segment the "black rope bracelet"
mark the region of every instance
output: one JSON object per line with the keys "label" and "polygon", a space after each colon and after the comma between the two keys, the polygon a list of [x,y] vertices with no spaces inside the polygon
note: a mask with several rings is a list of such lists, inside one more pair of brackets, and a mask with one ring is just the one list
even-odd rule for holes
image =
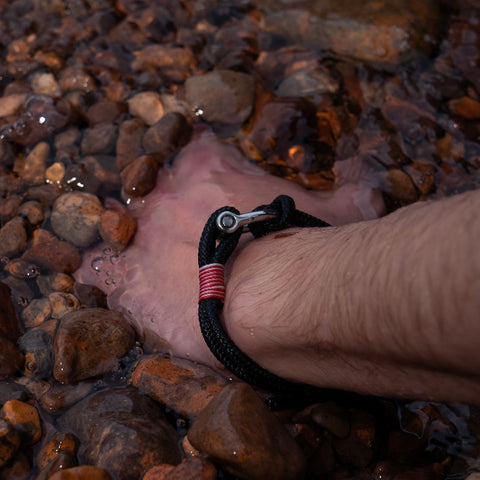
{"label": "black rope bracelet", "polygon": [[296,209],[293,199],[285,195],[280,195],[271,204],[259,206],[250,213],[241,214],[234,207],[223,207],[214,212],[207,221],[200,240],[198,257],[200,286],[199,301],[199,321],[204,340],[216,358],[237,377],[255,386],[271,391],[286,394],[313,388],[308,386],[286,380],[266,370],[242,352],[227,335],[221,324],[218,313],[222,309],[225,295],[224,266],[237,245],[243,231],[250,231],[256,238],[290,227],[325,227],[330,226],[326,222]]}

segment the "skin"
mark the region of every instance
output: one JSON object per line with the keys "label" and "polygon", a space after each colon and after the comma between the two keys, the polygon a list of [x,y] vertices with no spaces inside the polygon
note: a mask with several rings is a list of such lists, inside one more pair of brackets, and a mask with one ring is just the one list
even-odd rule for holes
{"label": "skin", "polygon": [[[480,307],[474,293],[479,290],[480,266],[472,238],[478,238],[479,226],[471,210],[465,219],[460,213],[471,204],[471,198],[451,207],[445,202],[415,205],[380,219],[373,219],[383,213],[383,201],[355,160],[343,164],[337,173],[338,185],[331,192],[312,192],[279,178],[269,176],[248,164],[235,149],[219,144],[211,134],[203,133],[182,151],[171,170],[160,172],[155,190],[139,202],[133,202],[130,212],[137,219],[138,229],[134,242],[110,267],[109,274],[116,284],[105,285],[106,271],[94,272],[89,264],[99,254],[99,250],[89,253],[75,278],[84,283],[95,284],[106,291],[111,309],[123,312],[130,319],[147,350],[168,350],[174,355],[188,358],[221,369],[206,346],[199,330],[197,315],[198,278],[197,251],[201,231],[210,213],[221,206],[232,205],[244,213],[282,193],[293,196],[299,209],[317,216],[338,227],[327,229],[306,229],[285,231],[252,241],[245,237],[226,268],[226,297],[223,312],[224,328],[237,345],[261,365],[277,374],[296,381],[372,394],[427,399],[479,402],[478,361],[472,339],[479,338],[474,315]],[[445,214],[443,208],[452,208],[452,213]]]}

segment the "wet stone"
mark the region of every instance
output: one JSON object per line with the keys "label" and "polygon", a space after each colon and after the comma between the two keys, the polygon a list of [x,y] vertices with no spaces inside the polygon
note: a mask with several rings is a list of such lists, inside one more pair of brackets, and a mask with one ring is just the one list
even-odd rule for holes
{"label": "wet stone", "polygon": [[147,470],[141,480],[165,480],[167,474],[173,470],[175,466],[167,464],[163,464],[161,465],[157,465]]}
{"label": "wet stone", "polygon": [[82,284],[78,282],[75,282],[73,293],[80,300],[82,307],[94,307],[107,308],[107,302],[105,293],[95,286]]}
{"label": "wet stone", "polygon": [[139,117],[122,122],[119,128],[119,132],[116,144],[117,161],[117,168],[121,170],[134,160],[136,158],[142,155],[142,139],[146,130],[146,125]]}
{"label": "wet stone", "polygon": [[13,379],[9,379],[5,380],[0,380],[0,404],[3,405],[6,401],[11,400],[17,400],[24,401],[28,400],[29,396],[25,388],[20,385],[15,383]]}
{"label": "wet stone", "polygon": [[95,83],[93,79],[83,68],[74,66],[72,67],[68,67],[62,70],[59,80],[59,84],[62,89],[67,92],[72,91],[81,91],[87,93],[95,90]]}
{"label": "wet stone", "polygon": [[84,465],[71,468],[63,469],[50,476],[48,480],[114,480],[110,474],[107,470],[100,468],[87,465]]}
{"label": "wet stone", "polygon": [[399,169],[390,169],[387,174],[384,184],[384,191],[390,195],[395,199],[408,203],[414,203],[418,198],[418,194],[411,178],[406,173]]}
{"label": "wet stone", "polygon": [[284,79],[276,89],[275,94],[279,96],[304,97],[312,97],[324,94],[336,94],[339,89],[339,82],[326,73],[319,70],[314,70],[310,71],[298,71]]}
{"label": "wet stone", "polygon": [[164,110],[160,94],[150,91],[140,92],[128,100],[129,113],[134,117],[138,117],[149,126],[153,125],[160,120],[164,113]]}
{"label": "wet stone", "polygon": [[173,154],[177,149],[187,144],[191,136],[192,128],[184,115],[176,112],[166,114],[156,123],[147,130],[143,138],[143,147],[146,153],[155,155],[159,162],[158,156],[163,160],[167,160],[169,156]]}
{"label": "wet stone", "polygon": [[121,173],[122,184],[122,188],[127,195],[134,197],[140,197],[145,195],[152,191],[155,185],[157,175],[158,165],[155,159],[152,155],[145,155],[138,157],[123,169]]}
{"label": "wet stone", "polygon": [[217,477],[217,471],[214,465],[207,460],[201,457],[197,457],[184,460],[181,464],[177,466],[163,477],[154,477],[156,476],[144,477],[144,480],[150,479],[151,480],[215,480]]}
{"label": "wet stone", "polygon": [[48,297],[52,308],[51,317],[55,319],[59,319],[69,312],[76,310],[80,308],[80,302],[73,294],[64,292],[52,292]]}
{"label": "wet stone", "polygon": [[128,245],[136,230],[136,220],[133,218],[123,213],[112,210],[106,210],[102,213],[99,228],[99,232],[103,240],[115,250],[120,251],[124,249]]}
{"label": "wet stone", "polygon": [[106,154],[110,153],[114,150],[117,138],[117,127],[110,123],[101,123],[85,130],[81,144],[81,151],[83,155],[100,154]]}
{"label": "wet stone", "polygon": [[53,344],[51,335],[40,329],[35,330],[31,329],[18,340],[19,347],[25,357],[25,375],[35,379],[46,379],[51,378],[53,366]]}
{"label": "wet stone", "polygon": [[435,178],[436,168],[433,164],[429,163],[423,163],[420,161],[416,161],[406,167],[406,171],[417,189],[422,195],[426,195],[432,192],[434,188],[435,184]]}
{"label": "wet stone", "polygon": [[25,160],[25,166],[22,174],[22,178],[28,185],[36,185],[44,183],[45,179],[45,174],[46,164],[50,154],[50,147],[48,143],[44,142],[39,142],[27,156]]}
{"label": "wet stone", "polygon": [[192,445],[215,462],[219,463],[226,471],[243,479],[258,480],[268,478],[283,479],[302,478],[305,468],[305,459],[299,447],[284,427],[266,407],[250,386],[242,383],[226,386],[196,418],[188,433],[189,439]]}
{"label": "wet stone", "polygon": [[11,461],[15,454],[18,450],[20,446],[21,440],[20,433],[16,430],[7,422],[3,419],[0,419],[0,468],[1,468]]}
{"label": "wet stone", "polygon": [[109,470],[119,480],[138,478],[149,468],[164,463],[176,465],[180,460],[180,453],[178,445],[178,436],[172,426],[167,422],[159,405],[148,397],[138,393],[136,389],[127,387],[109,389],[94,393],[77,404],[60,417],[58,423],[61,428],[75,433],[83,444],[79,452],[86,463]]}
{"label": "wet stone", "polygon": [[0,378],[6,378],[14,375],[22,369],[24,359],[22,355],[14,343],[2,336],[0,336]]}
{"label": "wet stone", "polygon": [[109,100],[101,100],[93,105],[88,109],[87,114],[88,120],[90,125],[94,125],[103,123],[107,123],[112,124],[118,122],[118,120],[124,116],[126,109],[125,105],[122,103]]}
{"label": "wet stone", "polygon": [[46,230],[39,229],[34,232],[32,243],[22,256],[22,258],[33,263],[46,270],[68,273],[74,272],[81,265],[81,257],[79,251],[72,245],[66,242],[62,241]]}
{"label": "wet stone", "polygon": [[7,95],[0,97],[0,118],[9,117],[15,114],[22,106],[27,98],[27,94],[23,93],[19,93],[15,94]]}
{"label": "wet stone", "polygon": [[24,402],[16,400],[10,400],[5,403],[0,411],[0,416],[20,433],[22,442],[28,445],[34,444],[40,440],[42,432],[38,410],[33,406]]}
{"label": "wet stone", "polygon": [[84,398],[92,392],[95,387],[94,383],[86,381],[73,385],[67,384],[60,384],[56,383],[41,396],[39,402],[44,410],[52,414],[57,414],[65,410]]}
{"label": "wet stone", "polygon": [[242,123],[249,117],[252,111],[255,93],[253,77],[244,73],[227,70],[215,70],[203,75],[191,76],[185,83],[185,92],[186,98],[193,111],[207,121],[231,124]]}
{"label": "wet stone", "polygon": [[38,475],[35,480],[47,480],[51,478],[58,472],[63,472],[68,469],[78,466],[78,461],[75,455],[68,452],[61,451],[56,456]]}
{"label": "wet stone", "polygon": [[36,462],[39,470],[42,470],[50,463],[61,453],[66,453],[75,456],[78,448],[78,440],[72,433],[55,433],[47,442],[43,444],[37,455]]}
{"label": "wet stone", "polygon": [[7,263],[4,268],[4,270],[14,277],[22,279],[30,279],[34,278],[38,276],[40,272],[37,266],[20,258],[15,258]]}
{"label": "wet stone", "polygon": [[21,327],[17,316],[12,298],[11,288],[6,283],[0,282],[0,335],[5,337],[15,343],[21,334]]}
{"label": "wet stone", "polygon": [[47,320],[51,315],[52,311],[52,307],[49,299],[44,297],[42,298],[34,299],[30,301],[28,305],[22,310],[21,316],[26,328],[32,328],[41,324]]}
{"label": "wet stone", "polygon": [[99,199],[94,194],[79,192],[73,192],[61,195],[54,203],[51,215],[51,219],[52,228],[58,236],[68,241],[78,247],[86,247],[95,241],[98,235],[98,226],[100,222],[100,217],[103,211],[103,207]]}
{"label": "wet stone", "polygon": [[34,201],[27,201],[22,203],[18,210],[18,214],[26,216],[29,222],[33,225],[38,225],[42,223],[45,219],[45,215],[44,208],[40,202]]}
{"label": "wet stone", "polygon": [[470,97],[465,96],[457,99],[450,100],[448,104],[449,108],[452,113],[468,120],[476,120],[480,119],[480,102]]}
{"label": "wet stone", "polygon": [[221,390],[226,385],[226,380],[207,367],[182,359],[172,359],[168,356],[163,354],[142,357],[132,376],[132,385],[161,403],[171,408],[181,415],[190,418],[195,417]]}
{"label": "wet stone", "polygon": [[37,73],[32,76],[31,83],[32,89],[35,93],[40,94],[44,94],[48,95],[52,97],[57,97],[61,95],[62,91],[53,74],[49,73]]}
{"label": "wet stone", "polygon": [[54,341],[54,352],[55,356],[54,371],[54,376],[57,381],[70,383],[104,374],[116,366],[120,358],[124,356],[133,345],[135,340],[135,333],[132,328],[121,314],[100,308],[86,308],[67,313],[61,320]]}
{"label": "wet stone", "polygon": [[23,218],[19,217],[15,217],[3,225],[0,229],[0,257],[10,257],[22,253],[25,248],[27,240],[27,235]]}
{"label": "wet stone", "polygon": [[54,291],[65,292],[70,292],[74,285],[74,280],[72,276],[64,273],[56,272],[57,273],[43,274],[35,280],[40,291],[44,295],[48,295]]}
{"label": "wet stone", "polygon": [[32,467],[29,457],[27,455],[20,451],[15,456],[11,462],[5,467],[1,471],[2,476],[2,480],[29,480],[31,475]]}

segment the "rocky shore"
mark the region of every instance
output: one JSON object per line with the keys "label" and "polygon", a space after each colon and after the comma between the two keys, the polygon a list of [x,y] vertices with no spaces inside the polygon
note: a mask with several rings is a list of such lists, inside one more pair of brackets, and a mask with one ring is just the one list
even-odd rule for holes
{"label": "rocky shore", "polygon": [[223,377],[206,367],[161,353],[146,354],[124,315],[108,310],[105,294],[96,287],[75,282],[74,275],[86,250],[104,241],[106,251],[91,268],[105,268],[104,262],[114,263],[136,235],[136,220],[120,207],[153,191],[158,172],[168,168],[199,125],[208,125],[222,141],[230,143],[266,171],[314,190],[332,190],[354,172],[361,172],[362,180],[382,192],[388,212],[417,201],[443,197],[480,186],[480,9],[473,0],[463,0],[454,5],[428,0],[377,2],[244,0],[230,3],[211,0],[138,2],[126,0],[0,0],[0,455],[1,480],[105,480],[246,479],[403,480],[480,479],[480,411],[476,407],[361,397],[342,393],[270,412],[264,401],[271,395]]}

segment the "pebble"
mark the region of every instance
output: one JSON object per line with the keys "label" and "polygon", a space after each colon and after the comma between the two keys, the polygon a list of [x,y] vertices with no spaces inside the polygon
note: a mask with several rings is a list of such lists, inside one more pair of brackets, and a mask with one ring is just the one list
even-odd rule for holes
{"label": "pebble", "polygon": [[64,292],[52,292],[48,297],[49,301],[51,305],[51,317],[55,319],[59,319],[69,312],[80,309],[80,302],[73,294]]}
{"label": "pebble", "polygon": [[450,100],[448,103],[449,108],[452,113],[468,120],[476,120],[480,119],[480,102],[470,97],[465,96],[460,98]]}
{"label": "pebble", "polygon": [[25,228],[25,222],[23,218],[19,217],[15,217],[4,224],[0,229],[0,257],[11,257],[23,252],[26,246],[27,240],[27,234]]}
{"label": "pebble", "polygon": [[158,162],[164,163],[175,152],[177,148],[181,148],[187,144],[191,138],[192,128],[185,116],[180,113],[173,112],[166,114],[156,123],[148,129],[143,137],[143,147],[146,153],[154,155]]}
{"label": "pebble", "polygon": [[58,472],[62,472],[68,469],[78,466],[78,461],[75,455],[73,455],[68,452],[59,452],[57,456],[43,469],[39,473],[35,480],[46,480],[52,478]]}
{"label": "pebble", "polygon": [[420,193],[422,195],[427,195],[432,192],[435,186],[435,180],[436,166],[428,162],[424,163],[420,161],[415,161],[406,166],[406,172],[413,182],[416,188]]}
{"label": "pebble", "polygon": [[19,448],[21,443],[21,439],[20,434],[15,428],[3,419],[0,419],[0,468],[4,467],[7,464],[12,460]]}
{"label": "pebble", "polygon": [[49,299],[44,297],[40,298],[36,298],[30,301],[27,306],[23,309],[21,313],[21,317],[24,323],[26,328],[32,328],[39,325],[43,323],[50,318],[52,311],[52,307]]}
{"label": "pebble", "polygon": [[188,433],[189,439],[193,446],[214,461],[219,463],[226,471],[243,479],[260,480],[267,478],[274,480],[302,478],[305,471],[305,459],[299,447],[284,427],[268,409],[248,384],[236,383],[225,387],[196,418]]}
{"label": "pebble", "polygon": [[68,384],[62,384],[56,383],[41,395],[39,402],[43,409],[50,414],[56,414],[64,412],[67,409],[90,394],[95,389],[95,384],[90,381],[83,381],[74,385]]}
{"label": "pebble", "polygon": [[36,456],[36,462],[39,470],[43,470],[50,463],[61,453],[66,453],[73,456],[77,453],[79,441],[72,433],[62,433],[55,433],[47,442],[42,445]]}
{"label": "pebble", "polygon": [[51,378],[53,363],[53,351],[52,336],[40,329],[32,329],[19,338],[18,345],[25,357],[25,375],[35,379],[46,379]]}
{"label": "pebble", "polygon": [[9,117],[15,115],[20,108],[24,103],[28,95],[24,93],[18,93],[16,94],[7,95],[0,97],[0,118]]}
{"label": "pebble", "polygon": [[279,96],[304,97],[312,97],[324,94],[336,94],[339,89],[339,82],[325,72],[318,70],[304,71],[300,70],[285,78],[278,86],[275,90],[275,94]]}
{"label": "pebble", "polygon": [[1,470],[2,476],[2,480],[29,480],[31,475],[32,467],[31,462],[28,456],[24,453],[20,451],[15,456],[11,462]]}
{"label": "pebble", "polygon": [[383,190],[397,200],[407,203],[414,203],[418,198],[418,193],[412,180],[406,173],[399,169],[389,169],[386,178],[383,184]]}
{"label": "pebble", "polygon": [[25,445],[32,445],[38,442],[42,435],[42,430],[38,410],[33,406],[27,403],[17,400],[7,400],[0,411],[1,418],[14,427],[20,434],[22,441]]}
{"label": "pebble", "polygon": [[32,76],[31,83],[32,89],[35,93],[40,94],[44,94],[48,95],[52,97],[57,97],[61,95],[62,91],[55,77],[52,73],[37,73]]}
{"label": "pebble", "polygon": [[79,192],[72,192],[63,194],[57,198],[53,206],[50,220],[54,232],[60,237],[68,241],[78,247],[86,247],[93,243],[98,237],[98,228],[103,210],[103,206],[97,196],[89,193]]}
{"label": "pebble", "polygon": [[229,124],[243,123],[249,117],[252,112],[255,94],[254,81],[252,76],[245,73],[228,70],[215,70],[206,74],[189,77],[185,83],[185,96],[192,110],[200,117],[209,122],[219,122]]}
{"label": "pebble", "polygon": [[22,331],[12,298],[12,292],[10,287],[5,283],[0,281],[0,335],[14,342],[16,342],[20,336]]}
{"label": "pebble", "polygon": [[125,120],[125,121],[121,123],[116,144],[117,164],[117,169],[122,170],[136,158],[142,155],[142,139],[146,130],[146,125],[140,118]]}
{"label": "pebble", "polygon": [[24,387],[15,382],[14,379],[8,379],[4,380],[0,380],[0,404],[2,405],[8,400],[16,400],[25,401],[29,399],[29,395]]}
{"label": "pebble", "polygon": [[61,71],[59,80],[59,84],[62,89],[67,92],[74,91],[79,91],[87,93],[91,92],[95,90],[95,83],[91,75],[86,72],[82,67],[76,66],[67,67]]}
{"label": "pebble", "polygon": [[117,126],[110,123],[99,123],[85,130],[83,136],[80,147],[83,155],[100,154],[108,154],[113,152],[117,141]]}
{"label": "pebble", "polygon": [[348,436],[350,432],[350,419],[347,411],[335,403],[333,402],[325,402],[312,405],[308,407],[294,417],[294,421],[300,421],[310,419],[314,421],[318,425],[324,428],[340,439]]}
{"label": "pebble", "polygon": [[71,244],[60,240],[47,230],[41,229],[37,229],[34,233],[32,242],[22,256],[24,260],[29,261],[48,271],[71,273],[75,271],[81,264],[81,257],[79,251]]}
{"label": "pebble", "polygon": [[14,277],[22,279],[29,279],[36,278],[40,272],[37,266],[20,258],[15,258],[9,261],[4,267],[4,270]]}
{"label": "pebble", "polygon": [[86,465],[79,466],[60,470],[49,477],[49,480],[113,480],[112,476],[104,469],[92,466]]}
{"label": "pebble", "polygon": [[63,292],[71,292],[73,288],[75,282],[72,276],[64,273],[58,272],[53,273],[43,274],[36,279],[36,283],[40,291],[43,295],[48,295],[54,291]]}
{"label": "pebble", "polygon": [[116,123],[123,118],[126,111],[126,107],[123,103],[109,100],[101,100],[88,108],[87,115],[90,126],[103,123],[112,124]]}
{"label": "pebble", "polygon": [[147,91],[138,93],[128,100],[129,113],[133,116],[139,118],[149,126],[153,125],[160,120],[164,113],[164,110],[160,94],[152,91]]}
{"label": "pebble", "polygon": [[139,197],[144,196],[152,191],[156,183],[158,165],[155,158],[151,155],[144,155],[139,157],[138,157],[125,167],[121,172],[122,186],[123,191],[129,196],[134,197]]}
{"label": "pebble", "polygon": [[97,287],[90,285],[85,285],[78,282],[75,282],[73,293],[80,301],[83,307],[94,307],[107,308],[107,301],[105,293]]}
{"label": "pebble", "polygon": [[123,213],[112,210],[104,210],[101,216],[99,231],[100,235],[106,244],[112,247],[116,251],[122,251],[130,242],[136,230],[136,220],[132,217]]}
{"label": "pebble", "polygon": [[207,367],[184,359],[172,359],[167,355],[159,354],[143,357],[135,368],[131,381],[134,386],[154,399],[174,410],[179,414],[190,419],[196,417],[222,389],[227,383],[225,379]]}
{"label": "pebble", "polygon": [[13,342],[2,336],[0,336],[0,378],[6,378],[12,376],[21,370],[23,366],[24,358]]}
{"label": "pebble", "polygon": [[66,169],[64,164],[60,162],[56,162],[51,165],[45,170],[45,179],[46,183],[51,184],[55,186],[60,187],[64,178]]}
{"label": "pebble", "polygon": [[102,375],[116,366],[119,359],[125,355],[135,342],[135,332],[122,315],[112,311],[99,308],[84,308],[67,313],[62,317],[54,339],[54,376],[57,381],[70,383]]}
{"label": "pebble", "polygon": [[21,204],[18,210],[18,215],[22,215],[26,216],[30,224],[35,225],[39,225],[45,220],[45,215],[44,208],[40,202],[36,201],[26,201]]}
{"label": "pebble", "polygon": [[174,465],[178,464],[181,458],[178,443],[178,436],[174,429],[166,420],[162,410],[157,403],[133,388],[112,388],[94,393],[75,405],[59,418],[58,423],[62,429],[73,432],[82,442],[82,455],[86,463],[106,469],[119,480],[128,480],[141,477],[146,470],[156,465],[166,463]]}

